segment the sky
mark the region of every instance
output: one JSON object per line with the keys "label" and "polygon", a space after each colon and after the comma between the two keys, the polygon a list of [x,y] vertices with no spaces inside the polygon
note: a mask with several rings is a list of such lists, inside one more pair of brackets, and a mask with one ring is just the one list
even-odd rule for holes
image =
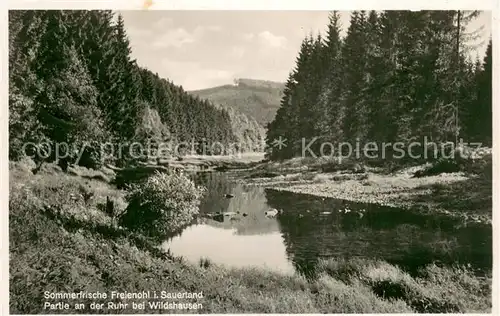
{"label": "sky", "polygon": [[[325,11],[154,11],[141,11],[121,11],[132,48],[132,57],[136,59],[139,65],[158,73],[162,77],[167,78],[189,91],[233,83],[233,79],[246,78],[284,82],[294,65],[302,39],[308,34],[325,33],[329,12]],[[477,46],[470,54],[472,58],[483,57],[491,31],[491,12],[483,12],[480,17],[469,25],[469,31],[477,30],[483,25],[480,38],[470,44]],[[344,35],[349,23],[349,12],[340,12]]]}

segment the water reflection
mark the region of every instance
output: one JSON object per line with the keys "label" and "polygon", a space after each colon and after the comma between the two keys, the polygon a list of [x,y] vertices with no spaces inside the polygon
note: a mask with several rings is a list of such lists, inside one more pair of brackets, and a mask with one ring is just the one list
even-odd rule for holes
{"label": "water reflection", "polygon": [[[197,183],[207,187],[207,193],[200,206],[200,215],[203,217],[208,214],[223,213],[228,213],[232,215],[213,217],[205,223],[214,227],[228,229],[234,229],[236,235],[257,235],[268,234],[280,231],[279,224],[277,220],[271,220],[265,216],[265,212],[269,209],[267,202],[265,191],[263,188],[250,187],[233,183],[226,178],[222,173],[198,173],[195,179]],[[226,198],[225,194],[232,194],[233,198]]]}
{"label": "water reflection", "polygon": [[[227,266],[259,266],[290,273],[295,271],[312,276],[320,259],[333,257],[338,258],[359,257],[373,259],[381,259],[400,266],[411,273],[423,265],[433,262],[449,265],[455,263],[470,264],[477,269],[492,270],[492,233],[491,226],[482,225],[462,226],[458,220],[443,216],[429,216],[387,207],[323,198],[246,186],[229,181],[224,174],[205,173],[196,177],[197,182],[206,186],[209,190],[200,207],[200,218],[179,235],[165,242],[164,247],[194,262],[203,257]],[[267,218],[264,213],[271,208],[283,209],[284,213],[274,218]],[[218,212],[222,214],[216,218],[207,216]],[[226,198],[226,194],[232,194],[234,198]]]}
{"label": "water reflection", "polygon": [[[469,264],[479,269],[492,269],[492,235],[491,226],[477,225],[461,227],[459,219],[452,219],[446,216],[429,216],[388,207],[330,199],[324,199],[311,196],[267,190],[266,195],[269,205],[273,207],[281,207],[287,210],[279,219],[288,254],[298,270],[313,271],[319,257],[336,257],[345,258],[359,257],[377,259],[381,259],[400,266],[413,274],[419,267],[434,262],[450,265],[454,263]],[[338,212],[347,208],[351,209],[350,213]],[[332,213],[325,215],[320,213],[327,211]]]}
{"label": "water reflection", "polygon": [[286,249],[281,234],[277,231],[259,235],[246,235],[238,234],[236,228],[232,229],[222,229],[210,224],[196,224],[187,228],[181,235],[173,238],[166,246],[176,255],[181,255],[186,259],[192,262],[196,263],[202,258],[208,258],[212,261],[217,263],[224,264],[234,267],[260,267],[293,274],[294,268],[287,258]]}

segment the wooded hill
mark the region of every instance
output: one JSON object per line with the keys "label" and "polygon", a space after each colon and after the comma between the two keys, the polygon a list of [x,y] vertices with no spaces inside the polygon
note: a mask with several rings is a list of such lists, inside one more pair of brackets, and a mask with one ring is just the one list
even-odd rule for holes
{"label": "wooded hill", "polygon": [[239,112],[243,113],[248,117],[254,118],[258,123],[264,127],[273,120],[280,105],[280,101],[283,96],[284,83],[260,80],[246,79],[236,79],[233,85],[226,85],[200,90],[190,91],[192,94],[209,100],[216,104],[220,104],[228,108],[232,108]]}
{"label": "wooded hill", "polygon": [[[257,141],[262,132],[250,123],[242,129],[233,120],[245,120],[245,115],[216,107],[208,101],[191,95],[172,82],[138,66],[131,56],[130,44],[125,30],[123,18],[110,11],[89,11],[85,10],[65,11],[19,11],[9,11],[9,111],[10,159],[17,159],[23,156],[23,144],[30,142],[37,144],[63,142],[79,147],[85,142],[92,146],[88,153],[94,163],[100,160],[98,148],[104,143],[122,144],[136,142],[144,143],[148,141],[176,143],[193,140],[207,144],[218,142],[226,146],[243,139]],[[115,163],[122,163],[128,158],[123,156],[116,159]],[[243,144],[247,151],[256,144]]]}

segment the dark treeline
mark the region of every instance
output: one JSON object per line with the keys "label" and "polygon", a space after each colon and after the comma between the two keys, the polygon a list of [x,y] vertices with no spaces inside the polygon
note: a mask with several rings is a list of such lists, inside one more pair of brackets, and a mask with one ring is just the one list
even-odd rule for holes
{"label": "dark treeline", "polygon": [[[151,140],[169,142],[173,145],[195,139],[209,144],[216,142],[226,145],[237,140],[235,128],[227,111],[190,95],[180,87],[150,71],[139,67],[131,57],[131,48],[125,31],[123,18],[110,11],[9,11],[9,68],[10,92],[9,97],[10,115],[9,119],[10,159],[16,159],[23,155],[23,144],[30,142],[38,144],[62,142],[72,144],[79,149],[84,142],[92,146],[86,152],[91,161],[98,161],[98,149],[104,141],[119,144]],[[207,153],[218,153],[208,148]],[[128,158],[120,157],[122,162]],[[70,150],[69,154],[76,154]]]}
{"label": "dark treeline", "polygon": [[[425,137],[437,143],[455,141],[461,137],[466,142],[479,142],[490,145],[492,136],[492,101],[491,97],[492,55],[491,39],[484,60],[471,61],[468,57],[471,49],[467,44],[478,32],[466,32],[466,25],[480,12],[448,11],[392,11],[376,12],[354,11],[351,15],[351,23],[344,38],[340,36],[341,28],[338,12],[331,13],[326,37],[308,35],[301,45],[295,68],[289,75],[280,108],[273,122],[268,125],[267,146],[271,159],[289,158],[301,154],[303,137],[307,140],[306,145],[314,137],[333,143],[344,142],[405,142],[418,141]],[[281,149],[273,146],[273,141],[281,136],[287,139],[287,146]]]}

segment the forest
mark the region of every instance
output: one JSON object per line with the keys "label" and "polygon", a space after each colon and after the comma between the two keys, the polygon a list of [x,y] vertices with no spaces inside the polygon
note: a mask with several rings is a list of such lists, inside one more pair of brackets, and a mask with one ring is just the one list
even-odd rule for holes
{"label": "forest", "polygon": [[[65,11],[55,10],[31,11],[9,11],[9,81],[10,85],[9,102],[9,135],[10,139],[9,158],[15,160],[27,154],[43,156],[42,160],[53,160],[54,144],[72,144],[63,154],[71,161],[76,155],[74,148],[85,148],[83,158],[78,162],[88,167],[95,167],[102,163],[100,145],[125,146],[125,151],[112,150],[111,162],[121,165],[130,162],[132,155],[142,157],[152,153],[127,147],[134,143],[171,144],[175,145],[184,142],[194,142],[196,153],[217,154],[227,154],[229,150],[251,150],[264,141],[260,126],[241,114],[212,104],[208,101],[188,94],[183,88],[147,69],[141,68],[131,56],[131,50],[122,16],[112,11]],[[219,147],[206,146],[214,143],[221,143]],[[28,149],[25,144],[36,144]],[[242,122],[249,124],[236,124]]]}
{"label": "forest", "polygon": [[[302,42],[295,67],[289,74],[280,107],[274,120],[269,124],[266,144],[268,156],[272,159],[285,159],[300,155],[302,142],[316,138],[333,143],[346,142],[409,142],[420,141],[425,137],[436,143],[452,142],[456,144],[460,138],[466,143],[479,142],[486,146],[491,146],[492,130],[492,43],[490,38],[485,58],[475,60],[469,56],[475,47],[469,43],[476,41],[481,30],[467,30],[467,25],[481,13],[477,11],[352,11],[346,36],[342,37],[339,12],[331,12],[326,35],[308,36]],[[287,140],[287,146],[274,146],[280,137]]]}

